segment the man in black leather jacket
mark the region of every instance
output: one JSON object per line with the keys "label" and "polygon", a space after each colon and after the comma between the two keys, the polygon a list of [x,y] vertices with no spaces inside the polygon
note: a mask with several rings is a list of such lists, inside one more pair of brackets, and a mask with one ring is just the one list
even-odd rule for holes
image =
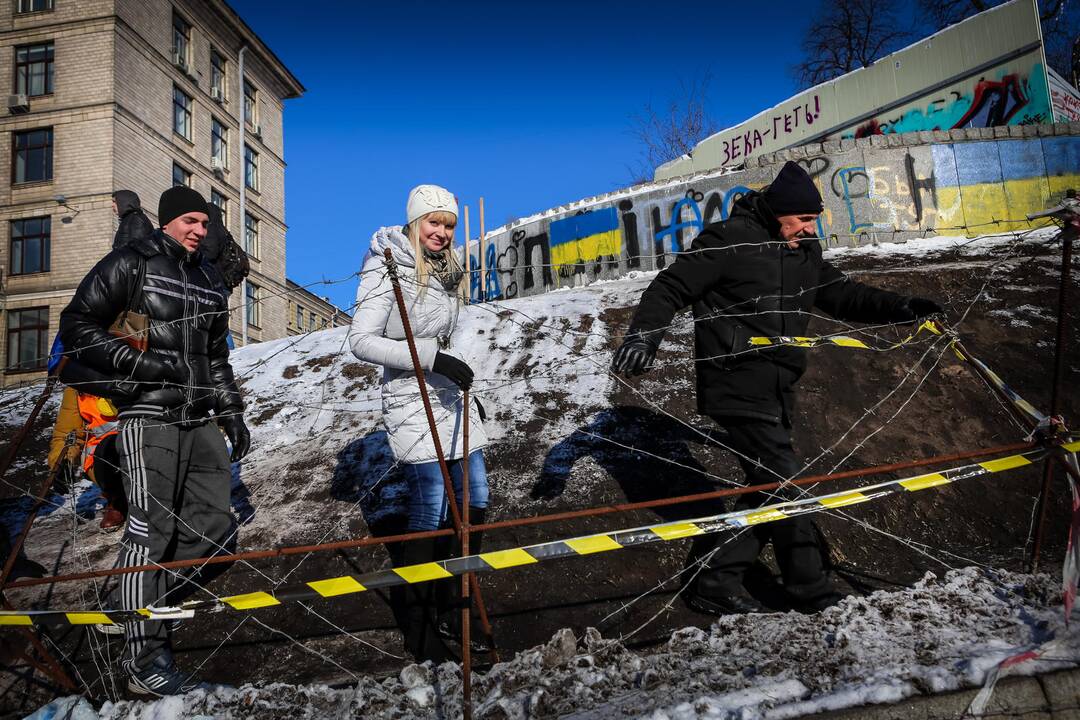
{"label": "man in black leather jacket", "polygon": [[[190,187],[174,187],[162,194],[159,206],[160,229],[108,254],[90,271],[61,315],[60,330],[64,346],[81,363],[112,382],[117,392],[110,393],[106,383],[95,383],[99,393],[115,398],[120,418],[120,448],[129,513],[122,544],[121,565],[132,566],[203,557],[234,550],[236,525],[229,510],[230,460],[218,423],[233,444],[232,461],[239,460],[249,449],[250,437],[242,418],[243,405],[228,358],[228,299],[206,273],[198,247],[207,229],[206,201]],[[186,692],[197,683],[176,669],[172,659],[169,627],[162,621],[128,623],[124,662],[132,692],[163,695]],[[179,573],[162,570],[123,575],[120,590],[123,609],[175,605],[226,569],[226,564],[212,564]],[[148,347],[142,352],[108,331],[119,314],[129,309],[149,317]]]}
{"label": "man in black leather jacket", "polygon": [[[907,322],[943,311],[936,302],[876,289],[851,280],[823,259],[815,223],[823,208],[821,197],[808,174],[790,161],[763,193],[751,192],[737,201],[728,220],[708,226],[670,267],[659,273],[643,294],[626,338],[613,359],[613,370],[636,375],[650,369],[655,353],[676,312],[693,305],[698,412],[710,417],[727,431],[726,445],[737,454],[749,485],[766,484],[794,478],[802,468],[794,453],[790,434],[794,386],[806,368],[805,349],[789,345],[752,350],[750,337],[805,336],[811,312],[816,307],[841,320],[884,323]],[[692,609],[718,615],[766,610],[742,585],[744,573],[756,560],[765,543],[772,541],[788,596],[802,609],[817,611],[841,599],[825,572],[821,548],[812,522],[806,515],[783,521],[766,523],[729,535],[704,536],[691,551],[691,559],[708,558],[687,591],[687,601]],[[740,496],[736,510],[757,507],[770,499],[758,493]]]}

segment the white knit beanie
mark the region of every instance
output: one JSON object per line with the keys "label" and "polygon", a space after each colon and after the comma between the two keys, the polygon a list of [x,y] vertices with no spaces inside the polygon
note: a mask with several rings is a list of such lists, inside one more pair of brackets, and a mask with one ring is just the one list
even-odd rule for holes
{"label": "white knit beanie", "polygon": [[450,212],[457,218],[458,214],[458,206],[455,198],[449,191],[437,185],[424,184],[415,187],[410,191],[407,202],[407,223],[411,225],[413,221],[429,213],[440,211]]}

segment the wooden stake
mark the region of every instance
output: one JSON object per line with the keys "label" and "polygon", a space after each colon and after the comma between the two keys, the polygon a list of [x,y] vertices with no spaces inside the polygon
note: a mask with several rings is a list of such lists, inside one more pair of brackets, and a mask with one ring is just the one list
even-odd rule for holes
{"label": "wooden stake", "polygon": [[479,197],[479,246],[480,268],[480,284],[482,301],[486,302],[487,298],[487,279],[484,212],[484,197]]}
{"label": "wooden stake", "polygon": [[465,204],[464,209],[465,258],[464,260],[466,275],[466,279],[464,291],[464,296],[467,304],[471,299],[471,285],[472,281],[470,224],[469,206]]}

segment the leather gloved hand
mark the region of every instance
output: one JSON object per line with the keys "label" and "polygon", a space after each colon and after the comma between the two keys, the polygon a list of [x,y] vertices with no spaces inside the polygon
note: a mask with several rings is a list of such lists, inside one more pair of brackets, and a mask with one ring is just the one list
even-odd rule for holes
{"label": "leather gloved hand", "polygon": [[651,342],[645,339],[639,332],[626,337],[623,343],[617,350],[614,355],[611,368],[615,373],[624,373],[628,375],[639,375],[651,369],[656,353],[656,346]]}
{"label": "leather gloved hand", "polygon": [[476,406],[479,417],[482,422],[486,421],[487,417],[486,411],[484,407],[478,398],[474,397],[472,399]]}
{"label": "leather gloved hand", "polygon": [[140,354],[134,369],[132,377],[137,381],[147,383],[159,382],[168,385],[174,385],[187,386],[190,375],[190,370],[185,364],[178,362],[173,358],[153,351],[147,351]]}
{"label": "leather gloved hand", "polygon": [[218,417],[218,424],[224,431],[230,442],[232,449],[229,462],[238,462],[249,453],[251,442],[250,433],[241,415],[237,413]]}
{"label": "leather gloved hand", "polygon": [[467,390],[470,386],[474,376],[472,369],[463,361],[446,353],[438,352],[432,367],[432,371],[449,379],[459,386],[463,390]]}
{"label": "leather gloved hand", "polygon": [[901,321],[914,321],[931,316],[945,313],[944,308],[934,300],[918,297],[909,297],[901,308]]}

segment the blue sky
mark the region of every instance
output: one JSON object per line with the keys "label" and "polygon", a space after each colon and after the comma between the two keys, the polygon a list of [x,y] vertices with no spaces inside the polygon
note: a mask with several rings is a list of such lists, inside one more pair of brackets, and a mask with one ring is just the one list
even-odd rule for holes
{"label": "blue sky", "polygon": [[[231,4],[308,88],[305,96],[285,103],[285,142],[289,277],[302,284],[346,276],[358,269],[372,233],[378,226],[402,223],[407,190],[419,183],[443,184],[471,207],[473,236],[477,234],[477,198],[485,198],[487,228],[563,203],[627,185],[641,152],[630,132],[632,115],[649,102],[661,107],[679,94],[680,84],[709,72],[712,79],[706,105],[720,128],[732,125],[790,96],[796,89],[788,68],[798,59],[799,42],[814,3],[774,0],[766,5],[721,2],[681,4],[626,0],[616,3],[550,1],[532,4],[505,2],[320,2],[302,14],[295,3],[231,0]],[[345,308],[354,302],[355,282],[311,288]]]}

